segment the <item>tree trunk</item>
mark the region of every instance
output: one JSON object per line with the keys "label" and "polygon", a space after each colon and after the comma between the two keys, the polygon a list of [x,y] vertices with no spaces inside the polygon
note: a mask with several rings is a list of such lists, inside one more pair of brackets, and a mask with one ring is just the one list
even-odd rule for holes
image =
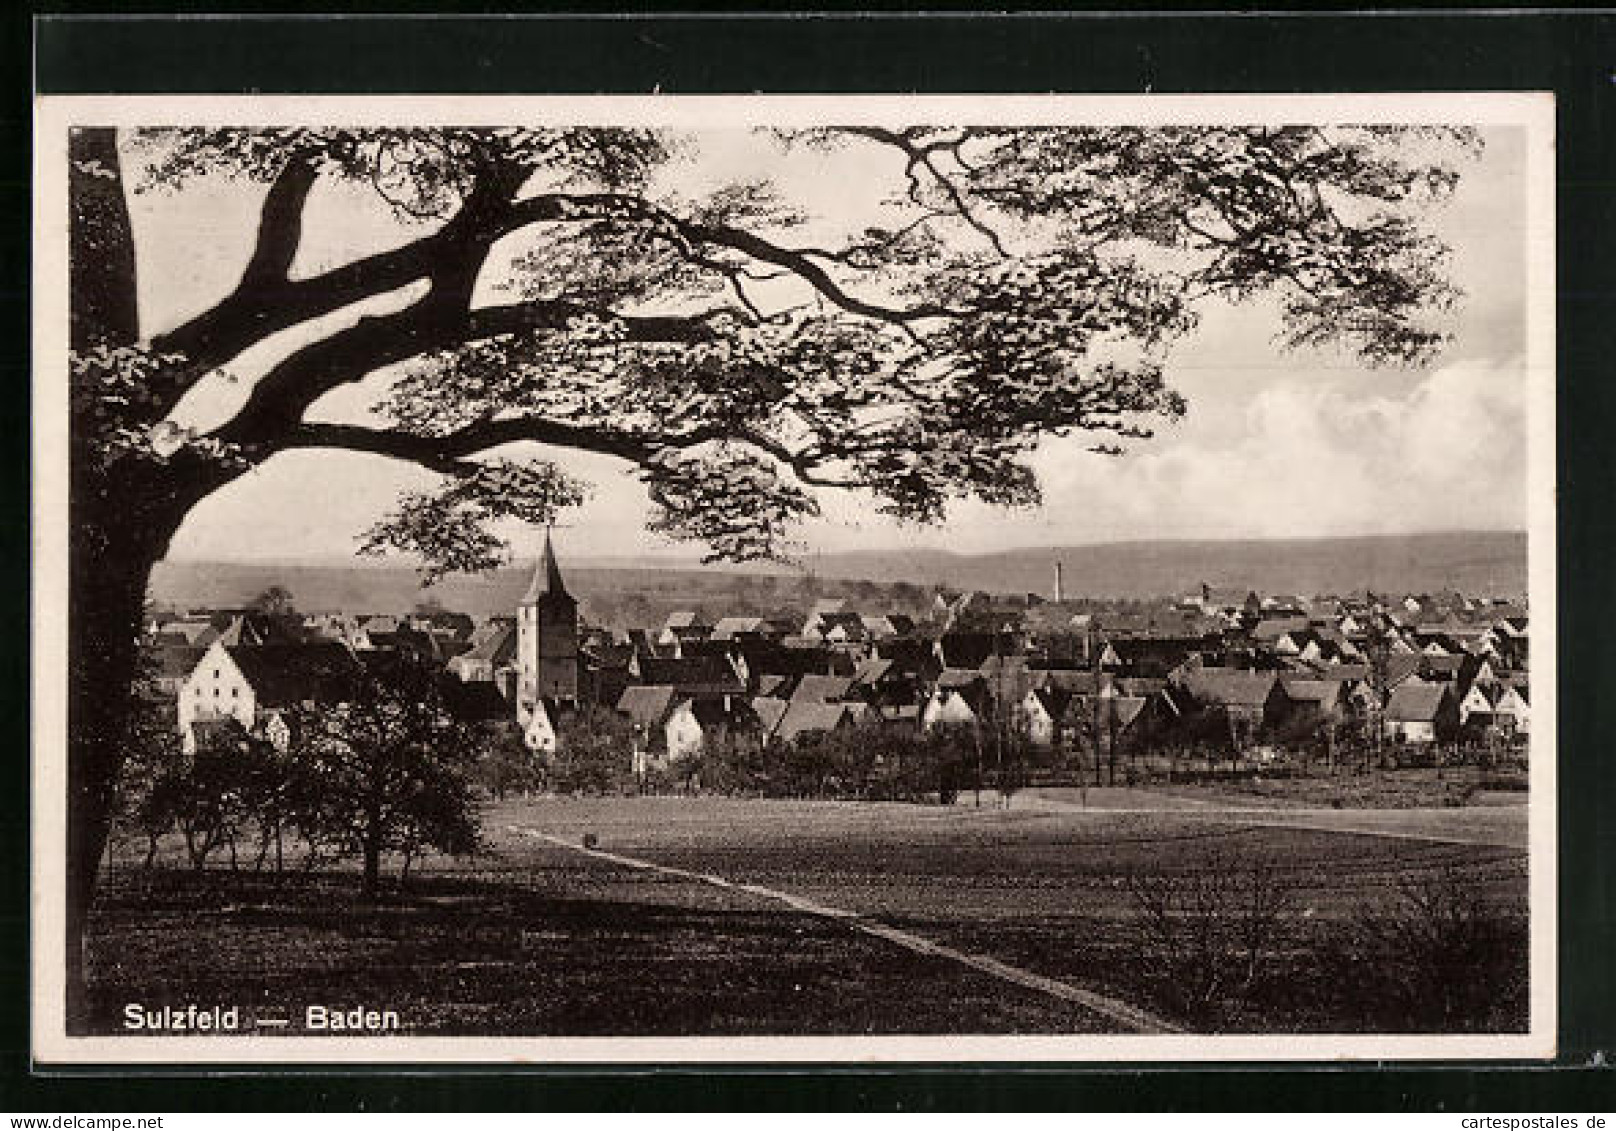
{"label": "tree trunk", "polygon": [[[133,640],[120,647],[120,623],[125,630],[139,624],[146,578],[143,572],[135,584],[116,585],[105,578],[82,594],[77,588],[95,546],[84,546],[77,514],[71,526],[70,573],[75,608],[70,619],[66,938],[67,1021],[70,1027],[82,1019],[84,1008],[84,934],[99,860],[109,829],[113,794],[121,753],[117,739],[130,717],[128,691],[134,672]],[[133,237],[121,180],[115,130],[78,128],[69,134],[71,346],[84,351],[98,344],[129,345],[138,339]],[[73,459],[75,507],[81,460]]]}
{"label": "tree trunk", "polygon": [[[151,568],[166,552],[170,539],[195,503],[241,473],[183,452],[165,461],[127,456],[115,459],[102,449],[95,425],[76,413],[71,421],[70,464],[67,807],[65,973],[69,1032],[82,1024],[85,1003],[84,940],[100,860],[107,841],[115,793],[133,718],[144,602]],[[70,132],[70,287],[71,347],[80,354],[99,346],[124,347],[138,343],[135,254],[114,129],[82,128]]]}
{"label": "tree trunk", "polygon": [[363,834],[363,867],[362,892],[367,898],[374,897],[378,890],[380,877],[380,860],[383,834],[381,814],[375,806],[367,814],[368,822]]}

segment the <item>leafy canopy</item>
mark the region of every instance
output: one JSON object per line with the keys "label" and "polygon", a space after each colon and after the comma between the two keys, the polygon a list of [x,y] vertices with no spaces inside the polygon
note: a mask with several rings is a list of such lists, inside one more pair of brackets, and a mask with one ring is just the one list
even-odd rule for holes
{"label": "leafy canopy", "polygon": [[[653,528],[735,560],[781,555],[796,524],[818,512],[817,487],[864,490],[901,520],[938,521],[958,498],[1025,507],[1040,500],[1026,457],[1049,435],[1087,434],[1095,451],[1113,455],[1187,409],[1167,378],[1171,347],[1194,329],[1202,302],[1275,296],[1282,347],[1338,343],[1370,364],[1422,364],[1444,343],[1439,316],[1458,296],[1446,273],[1447,248],[1421,224],[1425,210],[1456,187],[1458,160],[1480,147],[1469,130],[1393,127],[853,127],[767,132],[760,142],[890,170],[891,192],[868,221],[848,224],[790,201],[766,179],[681,192],[681,169],[701,169],[701,139],[629,129],[144,130],[127,145],[144,164],[137,191],[179,191],[201,177],[247,178],[267,185],[255,250],[235,292],[106,373],[81,364],[80,386],[118,391],[125,416],[96,426],[120,444],[110,459],[172,458],[175,447],[230,463],[226,478],[291,447],[338,447],[413,461],[443,474],[441,490],[410,496],[365,538],[366,551],[410,550],[432,571],[484,569],[501,559],[500,520],[544,521],[585,498],[585,487],[523,444],[558,446],[615,455],[637,466],[656,509]],[[206,436],[177,435],[162,425],[185,389],[271,335],[394,291],[408,303],[306,342],[256,380],[238,415]],[[403,245],[308,277],[292,275],[308,193],[330,179],[363,185],[421,232]],[[322,395],[380,372],[388,378],[372,424],[336,424],[308,418]]]}

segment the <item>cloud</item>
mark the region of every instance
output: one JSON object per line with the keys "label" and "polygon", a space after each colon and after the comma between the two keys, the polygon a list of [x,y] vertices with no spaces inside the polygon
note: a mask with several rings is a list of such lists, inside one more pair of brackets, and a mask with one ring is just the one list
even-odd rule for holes
{"label": "cloud", "polygon": [[1299,383],[1271,385],[1252,396],[1236,422],[1179,438],[1168,432],[1121,459],[1107,462],[1063,448],[1046,448],[1039,458],[1052,515],[1063,515],[1070,540],[1083,540],[1083,526],[1099,537],[1231,537],[1302,536],[1451,529],[1521,528],[1526,522],[1525,377],[1521,368],[1456,365],[1434,371],[1404,396],[1355,396],[1341,389]]}

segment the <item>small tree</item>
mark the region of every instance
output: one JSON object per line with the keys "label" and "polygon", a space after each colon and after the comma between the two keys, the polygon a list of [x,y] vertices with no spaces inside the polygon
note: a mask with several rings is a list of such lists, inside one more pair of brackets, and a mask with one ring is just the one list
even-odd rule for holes
{"label": "small tree", "polygon": [[248,605],[251,610],[272,618],[283,619],[296,615],[295,599],[290,590],[278,584],[270,586],[258,594]]}
{"label": "small tree", "polygon": [[594,706],[589,706],[562,717],[558,728],[556,750],[549,768],[550,783],[557,792],[607,793],[619,789],[628,783],[631,773],[632,730],[629,721],[617,712]]}
{"label": "small tree", "polygon": [[174,701],[158,692],[155,676],[155,665],[147,655],[140,660],[125,761],[120,774],[112,808],[112,825],[136,828],[146,838],[145,868],[154,865],[162,837],[174,829],[174,814],[170,804],[171,788],[165,781],[181,757],[179,736],[174,729]]}
{"label": "small tree", "polygon": [[487,793],[497,801],[504,801],[508,793],[529,791],[541,787],[544,775],[544,763],[540,756],[527,746],[514,722],[487,724],[483,729],[482,754],[477,764],[477,781]]}
{"label": "small tree", "polygon": [[204,869],[210,856],[221,847],[229,847],[234,866],[238,839],[254,817],[254,796],[265,771],[264,762],[273,755],[267,744],[251,736],[233,719],[225,719],[209,730],[194,755],[173,757],[159,766],[142,800],[137,819],[153,842],[148,861],[153,858],[160,830],[177,827],[184,839],[188,859],[193,869]]}
{"label": "small tree", "polygon": [[368,658],[340,704],[301,709],[296,718],[294,747],[308,788],[302,791],[297,822],[316,849],[322,842],[363,860],[363,889],[368,896],[378,889],[382,855],[390,850],[404,853],[407,862],[426,847],[459,856],[475,850],[480,835],[470,783],[480,745],[475,728],[454,721],[443,702],[436,670],[406,653],[381,653]]}

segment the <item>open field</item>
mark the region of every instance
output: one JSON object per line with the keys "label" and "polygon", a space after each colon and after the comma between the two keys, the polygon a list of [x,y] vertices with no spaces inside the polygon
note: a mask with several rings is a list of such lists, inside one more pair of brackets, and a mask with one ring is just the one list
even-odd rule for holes
{"label": "open field", "polygon": [[[1008,808],[1019,812],[1171,814],[1186,821],[1199,817],[1206,820],[1340,832],[1372,834],[1462,844],[1490,845],[1527,851],[1528,843],[1528,810],[1520,794],[1502,794],[1493,800],[1468,807],[1401,806],[1392,808],[1343,808],[1308,806],[1296,800],[1277,801],[1183,789],[1108,787],[1086,789],[1062,787],[1021,790],[1012,796]],[[980,804],[988,808],[1005,807],[1002,798],[984,789]],[[960,808],[976,807],[976,796],[966,792],[956,802]]]}
{"label": "open field", "polygon": [[[96,1029],[112,1029],[123,1003],[225,1002],[284,1016],[314,1002],[400,1009],[407,1031],[480,1034],[1042,1033],[1120,1031],[1114,1019],[1039,987],[1041,980],[1147,1010],[1177,1026],[1207,1027],[1174,1011],[1142,940],[1131,876],[1181,876],[1260,863],[1292,893],[1272,959],[1275,976],[1214,1027],[1263,1031],[1360,1031],[1386,1027],[1364,968],[1330,966],[1319,949],[1396,900],[1400,884],[1455,876],[1523,940],[1525,852],[1509,843],[1453,843],[1454,810],[1332,816],[1393,823],[1370,834],[1314,826],[1314,814],[963,809],[886,804],[737,800],[708,798],[544,798],[493,805],[484,817],[491,852],[472,861],[435,861],[398,894],[361,906],[352,874],[294,877],[120,870],[97,910],[92,948]],[[1485,1016],[1460,1016],[1455,1028],[1523,1027],[1524,945],[1486,969],[1452,969],[1460,983],[1490,978]],[[901,938],[939,945],[945,952],[918,952]],[[591,833],[601,853],[580,848]],[[975,967],[950,954],[982,957]]]}

